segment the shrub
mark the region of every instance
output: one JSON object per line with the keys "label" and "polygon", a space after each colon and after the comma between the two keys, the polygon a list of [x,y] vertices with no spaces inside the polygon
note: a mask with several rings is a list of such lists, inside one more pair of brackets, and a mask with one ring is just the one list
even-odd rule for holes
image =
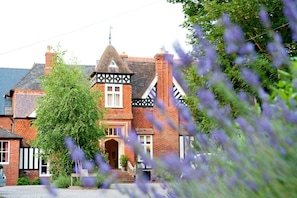
{"label": "shrub", "polygon": [[96,176],[96,186],[99,188],[102,186],[106,178],[106,175],[102,174],[99,172],[98,172]]}
{"label": "shrub", "polygon": [[34,178],[33,183],[32,181],[32,185],[40,185],[40,178]]}
{"label": "shrub", "polygon": [[24,177],[26,176],[18,178],[17,183],[17,185],[30,185],[30,181],[29,177]]}
{"label": "shrub", "polygon": [[54,179],[54,185],[58,188],[68,188],[70,186],[71,180],[70,176],[68,176],[60,175],[60,177],[59,175],[55,181]]}
{"label": "shrub", "polygon": [[126,167],[128,160],[128,156],[126,155],[121,155],[120,160],[120,164],[122,167]]}

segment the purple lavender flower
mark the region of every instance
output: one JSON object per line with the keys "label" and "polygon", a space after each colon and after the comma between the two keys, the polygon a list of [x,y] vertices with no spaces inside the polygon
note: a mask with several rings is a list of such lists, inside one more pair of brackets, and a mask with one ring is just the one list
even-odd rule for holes
{"label": "purple lavender flower", "polygon": [[144,194],[148,194],[148,188],[147,184],[146,186],[147,182],[146,178],[144,178],[143,174],[139,173],[136,178],[135,184],[136,184],[140,191],[141,190]]}
{"label": "purple lavender flower", "polygon": [[87,177],[82,177],[81,180],[82,185],[85,187],[90,188],[96,186],[96,178],[91,176],[85,176]]}
{"label": "purple lavender flower", "polygon": [[87,169],[89,171],[87,172],[92,172],[94,169],[94,165],[93,161],[88,160],[84,160],[86,161],[83,161],[82,166],[83,169]]}
{"label": "purple lavender flower", "polygon": [[210,132],[211,137],[224,149],[225,146],[229,139],[225,132],[223,130],[217,129],[219,130],[214,130]]}
{"label": "purple lavender flower", "polygon": [[213,93],[209,90],[205,89],[200,89],[197,91],[197,95],[200,101],[200,105],[201,109],[204,109],[213,107],[214,105],[217,106],[217,102],[215,101],[215,97]]}
{"label": "purple lavender flower", "polygon": [[292,37],[296,42],[297,40],[297,11],[296,13],[297,7],[297,2],[294,0],[283,0],[284,8],[284,13],[289,22],[290,27],[292,32]]}
{"label": "purple lavender flower", "polygon": [[251,85],[256,87],[260,85],[260,80],[258,76],[249,69],[247,68],[242,68],[242,76],[245,81]]}
{"label": "purple lavender flower", "polygon": [[238,52],[240,55],[244,55],[251,54],[255,53],[255,48],[254,44],[250,43],[252,42],[248,42],[246,43],[245,43],[240,46],[239,47]]}
{"label": "purple lavender flower", "polygon": [[282,39],[280,35],[278,33],[274,33],[273,38],[274,36],[274,38],[273,42],[269,42],[267,45],[268,52],[272,55],[273,59],[273,65],[278,68],[283,65],[287,63],[289,61],[288,54],[285,48],[282,43]]}
{"label": "purple lavender flower", "polygon": [[235,25],[231,22],[230,18],[226,13],[224,16],[223,14],[222,21],[223,23],[226,28],[224,32],[224,33],[223,37],[226,45],[226,49],[225,50],[227,54],[231,54],[235,53],[239,50],[239,46],[244,43],[244,36],[243,32],[240,27]]}
{"label": "purple lavender flower", "polygon": [[67,149],[71,151],[75,148],[75,145],[72,138],[70,137],[66,137],[65,140],[65,144]]}
{"label": "purple lavender flower", "polygon": [[164,127],[163,126],[163,125],[160,121],[156,119],[153,113],[149,112],[145,114],[147,120],[154,124],[154,128],[155,126],[156,128],[159,132],[162,132]]}
{"label": "purple lavender flower", "polygon": [[269,18],[268,14],[265,8],[263,7],[261,7],[261,9],[259,13],[259,16],[263,26],[267,29],[271,27],[271,22]]}
{"label": "purple lavender flower", "polygon": [[50,181],[49,178],[45,177],[43,177],[40,179],[41,185],[44,185],[50,194],[50,195],[54,196],[58,196],[57,189],[54,187],[50,185]]}
{"label": "purple lavender flower", "polygon": [[183,65],[189,65],[191,64],[193,60],[192,56],[191,56],[188,54],[183,51],[185,50],[182,50],[180,44],[178,43],[177,42],[174,46],[174,48],[180,59]]}
{"label": "purple lavender flower", "polygon": [[85,160],[85,155],[82,149],[81,149],[77,147],[78,148],[74,148],[71,153],[70,155],[73,161],[81,161]]}
{"label": "purple lavender flower", "polygon": [[251,180],[247,181],[244,181],[244,183],[249,189],[253,191],[257,191],[259,188],[257,184],[253,181],[249,181]]}

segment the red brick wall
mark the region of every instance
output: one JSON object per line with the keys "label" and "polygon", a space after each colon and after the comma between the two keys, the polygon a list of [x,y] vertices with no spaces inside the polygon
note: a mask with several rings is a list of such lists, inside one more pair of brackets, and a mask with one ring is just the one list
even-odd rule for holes
{"label": "red brick wall", "polygon": [[132,109],[133,115],[132,127],[133,129],[142,128],[152,128],[152,123],[148,121],[145,117],[145,114],[151,112],[152,112],[153,109],[151,108],[134,108]]}
{"label": "red brick wall", "polygon": [[[153,143],[153,155],[157,157],[173,152],[178,154],[179,148],[179,135],[177,131],[172,129],[167,123],[167,122],[164,116],[159,114],[155,108],[154,111],[154,115],[155,119],[162,123],[163,127],[164,127],[161,133],[156,128],[154,128]],[[166,117],[170,119],[175,125],[176,127],[178,124],[178,114],[176,109],[174,108],[166,108]]]}
{"label": "red brick wall", "polygon": [[24,145],[29,146],[29,140],[33,140],[36,136],[37,134],[37,130],[33,127],[30,126],[30,122],[32,122],[28,119],[15,119],[14,122],[14,133],[15,133],[23,137],[23,141],[22,139]]}
{"label": "red brick wall", "polygon": [[[133,118],[132,111],[132,104],[131,106],[132,98],[132,89],[131,85],[123,85],[123,107],[125,108],[106,108],[106,110],[104,114],[104,119],[108,120],[125,119],[131,119]],[[100,90],[103,94],[105,90],[105,85],[103,84],[97,84],[92,88],[95,89]],[[102,101],[98,101],[102,103],[100,105],[104,107],[105,105],[105,98],[104,93],[101,100]]]}
{"label": "red brick wall", "polygon": [[12,131],[12,124],[11,117],[6,117],[2,116],[4,117],[1,116],[0,119],[0,127],[10,131]]}
{"label": "red brick wall", "polygon": [[7,177],[7,181],[6,185],[15,185],[17,184],[17,180],[19,176],[19,158],[20,140],[18,139],[14,140],[9,140],[10,142],[10,149],[9,164],[7,165],[3,165],[6,177]]}

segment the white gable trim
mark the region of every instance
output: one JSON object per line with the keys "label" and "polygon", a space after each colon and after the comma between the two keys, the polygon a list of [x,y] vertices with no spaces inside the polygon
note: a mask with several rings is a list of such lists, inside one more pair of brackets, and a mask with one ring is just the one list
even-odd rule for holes
{"label": "white gable trim", "polygon": [[[156,75],[151,83],[144,93],[141,98],[143,99],[147,98],[150,93],[150,92],[156,84],[157,82],[157,75]],[[173,76],[173,84],[174,84],[176,88],[179,92],[181,96],[186,96],[186,94],[180,85]]]}
{"label": "white gable trim", "polygon": [[180,85],[173,76],[173,83],[179,92],[181,96],[186,96],[185,92],[184,91]]}
{"label": "white gable trim", "polygon": [[36,118],[37,117],[36,112],[36,110],[35,110],[32,112],[31,113],[28,117],[29,118]]}
{"label": "white gable trim", "polygon": [[144,93],[141,98],[144,99],[146,99],[150,93],[150,92],[156,84],[157,82],[157,80],[158,76],[156,75],[151,83]]}

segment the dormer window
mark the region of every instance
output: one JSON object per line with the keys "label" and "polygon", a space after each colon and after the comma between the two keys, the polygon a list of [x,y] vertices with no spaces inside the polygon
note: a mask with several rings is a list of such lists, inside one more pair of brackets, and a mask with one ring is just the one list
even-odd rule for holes
{"label": "dormer window", "polygon": [[105,107],[110,108],[121,108],[123,107],[122,90],[122,84],[106,84],[105,87]]}
{"label": "dormer window", "polygon": [[112,59],[108,67],[108,71],[111,72],[118,72],[119,70],[119,68],[115,61]]}

